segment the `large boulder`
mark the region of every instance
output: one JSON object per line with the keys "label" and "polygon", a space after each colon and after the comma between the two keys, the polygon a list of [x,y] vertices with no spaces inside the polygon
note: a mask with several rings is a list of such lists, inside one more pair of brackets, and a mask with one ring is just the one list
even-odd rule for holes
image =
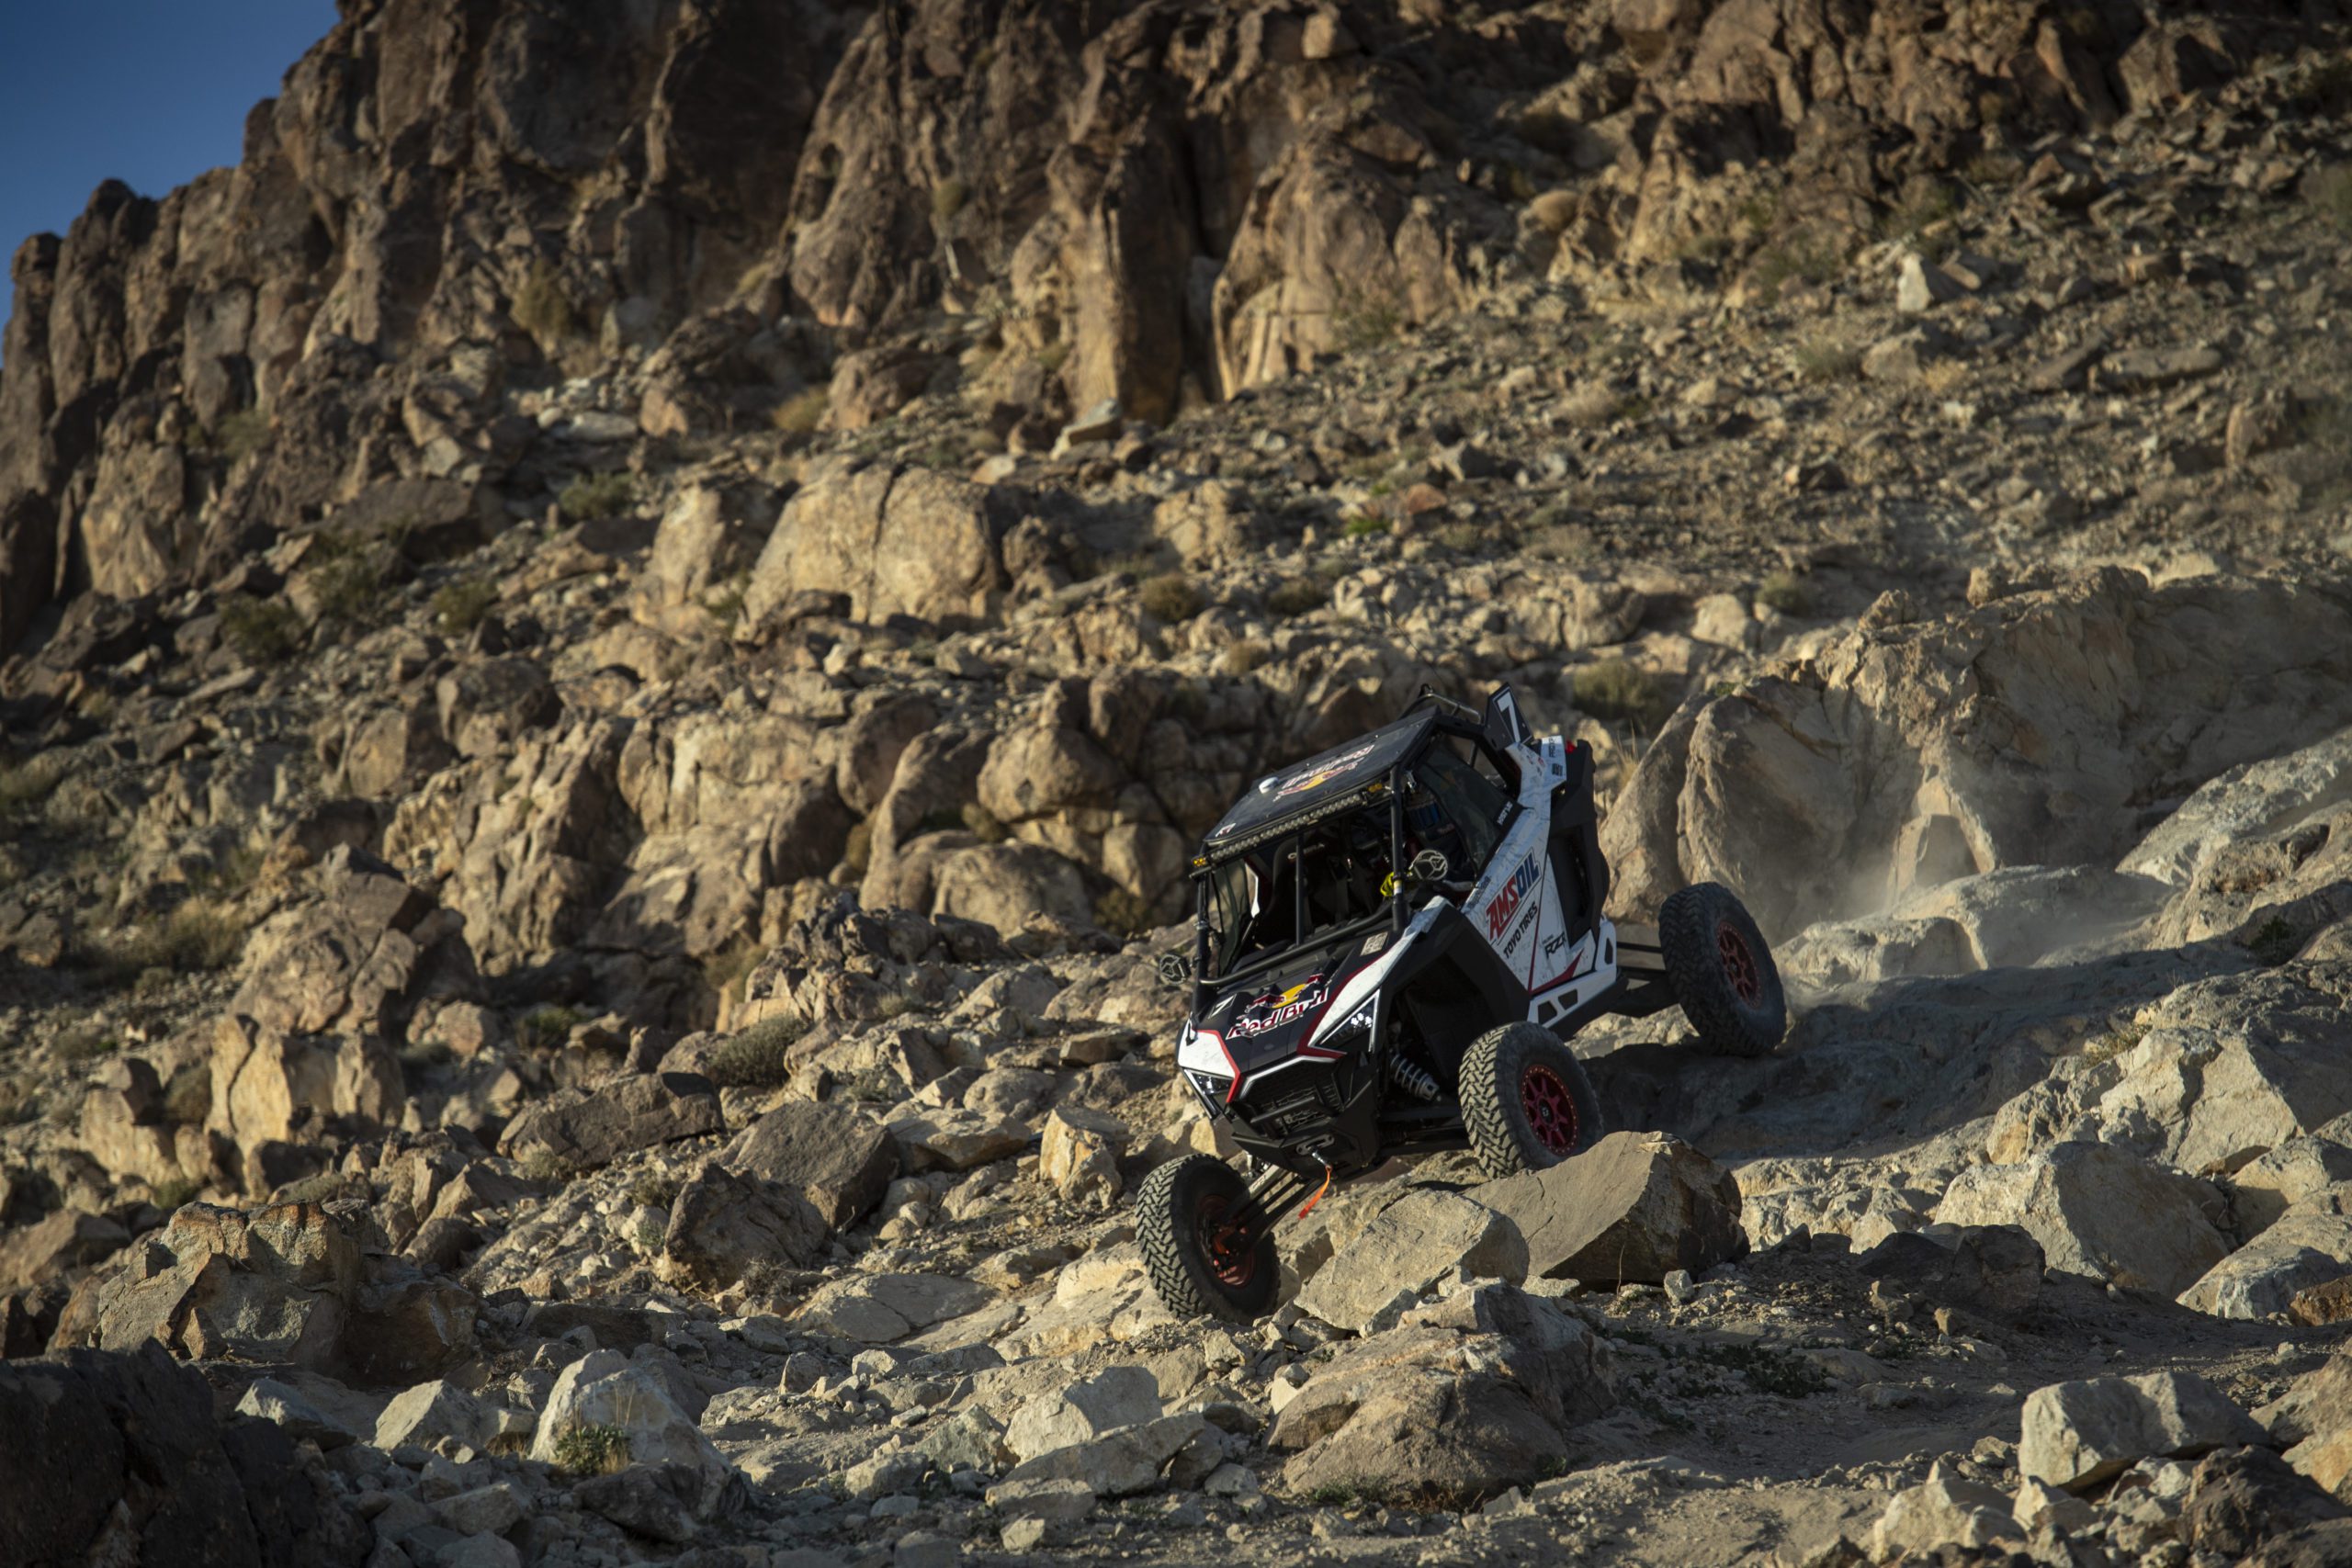
{"label": "large boulder", "polygon": [[682,1073],[627,1074],[589,1093],[553,1098],[530,1106],[509,1124],[500,1143],[500,1152],[520,1159],[539,1154],[577,1168],[599,1168],[628,1153],[665,1143],[723,1131],[726,1123],[715,1085],[700,1075]]}
{"label": "large boulder", "polygon": [[2281,584],[2203,577],[2153,588],[2138,575],[2108,568],[2067,586],[2008,596],[1958,616],[1924,617],[1900,601],[1766,677],[1683,711],[1645,754],[1603,826],[1603,840],[1625,907],[1645,911],[1684,883],[1713,879],[1740,889],[1769,935],[1874,908],[1917,886],[2017,865],[2113,864],[2132,847],[2137,801],[2182,795],[2231,767],[2278,754],[2341,728],[2352,715],[2352,615],[2334,594]]}
{"label": "large boulder", "polygon": [[155,1339],[181,1357],[286,1362],[329,1372],[338,1367],[361,1276],[362,1221],[311,1203],[278,1204],[248,1213],[198,1203],[182,1208],[164,1229],[143,1241],[130,1260],[93,1275],[77,1289],[61,1318],[54,1344],[125,1350]]}
{"label": "large boulder", "polygon": [[706,1518],[717,1514],[738,1491],[731,1466],[675,1401],[659,1375],[612,1350],[597,1350],[562,1369],[549,1393],[534,1437],[529,1457],[541,1463],[557,1464],[566,1456],[565,1438],[586,1428],[617,1428],[628,1463],[683,1466],[698,1476],[697,1512]]}
{"label": "large boulder", "polygon": [[2074,1491],[2088,1490],[2146,1458],[2192,1458],[2220,1448],[2267,1443],[2265,1430],[2204,1379],[2182,1372],[2165,1371],[2127,1378],[2100,1378],[2044,1386],[2028,1396],[2023,1411],[2017,1465],[2023,1475]]}
{"label": "large boulder", "polygon": [[1606,1412],[1612,1402],[1597,1339],[1582,1324],[1546,1302],[1498,1283],[1462,1292],[1408,1314],[1402,1327],[1340,1348],[1283,1405],[1268,1434],[1269,1447],[1292,1454],[1282,1471],[1285,1489],[1303,1496],[1331,1487],[1376,1493],[1397,1502],[1457,1506],[1544,1478],[1566,1458],[1567,1431]]}
{"label": "large boulder", "polygon": [[149,1345],[126,1356],[76,1349],[50,1359],[0,1364],[0,1562],[15,1564],[117,1562],[156,1568],[177,1563],[238,1568],[300,1562],[328,1568],[356,1568],[368,1557],[370,1531],[288,1436],[269,1422],[237,1415],[216,1420],[211,1392],[198,1371],[175,1365],[159,1347]]}
{"label": "large boulder", "polygon": [[2352,1006],[2352,961],[2332,960],[2214,977],[2180,988],[2164,1000],[2142,1038],[2116,1060],[2121,1076],[2098,1100],[2098,1111],[2116,1138],[2188,1170],[2243,1165],[2247,1157],[2312,1132],[2352,1109],[2352,1058],[2342,1049],[2343,1020]]}
{"label": "large boulder", "polygon": [[1472,1188],[1470,1197],[1514,1223],[1526,1242],[1526,1269],[1531,1276],[1577,1279],[1589,1282],[1657,1282],[1676,1269],[1697,1273],[1745,1253],[1747,1244],[1740,1224],[1741,1200],[1736,1180],[1697,1150],[1667,1134],[1620,1132],[1551,1168]]}
{"label": "large boulder", "polygon": [[2199,1182],[2109,1145],[2070,1141],[2017,1164],[1972,1167],[1956,1177],[1933,1212],[1935,1220],[1960,1225],[2018,1225],[2032,1234],[2052,1269],[2167,1296],[2177,1295],[2231,1250],[2205,1211],[2211,1190]]}
{"label": "large boulder", "polygon": [[737,1135],[719,1158],[729,1170],[794,1190],[831,1227],[849,1226],[879,1202],[899,1168],[898,1146],[884,1128],[864,1114],[842,1103],[792,1100],[764,1114]]}
{"label": "large boulder", "polygon": [[1865,1276],[1889,1280],[1935,1304],[1952,1307],[1993,1322],[2013,1324],[2020,1320],[2040,1298],[2046,1261],[2040,1244],[2021,1226],[2005,1224],[1958,1228],[1938,1227],[1930,1234],[1896,1232],[1857,1258],[1857,1267]]}
{"label": "large boulder", "polygon": [[802,592],[845,593],[853,617],[873,622],[901,614],[930,621],[984,621],[995,616],[1007,584],[1000,541],[1018,517],[991,491],[922,467],[902,468],[850,457],[821,461],[781,513],[750,577],[744,612],[754,624]]}
{"label": "large boulder", "polygon": [[2223,1258],[2177,1298],[2187,1307],[2229,1318],[2261,1319],[2287,1312],[2302,1292],[2352,1276],[2352,1182],[2342,1182],[2310,1196],[2290,1207],[2283,1215],[2246,1245]]}
{"label": "large boulder", "polygon": [[390,866],[346,845],[337,845],[310,877],[309,895],[262,923],[247,940],[243,982],[230,1006],[232,1014],[252,1020],[264,1032],[296,1035],[337,1033],[398,1036],[417,1002],[429,994],[461,995],[471,988],[473,965],[458,919],[401,878]]}
{"label": "large boulder", "polygon": [[1451,1191],[1427,1188],[1407,1193],[1386,1207],[1308,1280],[1296,1300],[1300,1309],[1349,1332],[1363,1333],[1385,1312],[1394,1314],[1433,1281],[1463,1270],[1472,1277],[1521,1280],[1528,1270],[1528,1247],[1515,1224],[1494,1209]]}
{"label": "large boulder", "polygon": [[397,1123],[407,1099],[398,1058],[384,1037],[376,1034],[321,1035],[289,1034],[232,1012],[215,1021],[211,1036],[211,1106],[208,1126],[251,1155],[268,1145],[313,1142],[332,1117],[379,1126]]}
{"label": "large boulder", "polygon": [[735,1284],[761,1268],[797,1267],[808,1261],[832,1233],[830,1224],[800,1193],[786,1184],[741,1177],[713,1162],[706,1162],[681,1189],[671,1209],[658,1269],[665,1280],[716,1291]]}

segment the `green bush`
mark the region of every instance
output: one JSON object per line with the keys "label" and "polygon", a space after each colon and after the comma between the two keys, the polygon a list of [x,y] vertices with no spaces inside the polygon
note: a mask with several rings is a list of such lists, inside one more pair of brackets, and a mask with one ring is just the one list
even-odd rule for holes
{"label": "green bush", "polygon": [[514,320],[545,349],[579,338],[582,333],[578,312],[553,265],[545,260],[538,260],[517,293],[510,311]]}
{"label": "green bush", "polygon": [[1790,282],[1800,280],[1815,286],[1825,286],[1844,273],[1849,257],[1844,249],[1824,239],[1807,239],[1768,249],[1760,254],[1751,277],[1756,287],[1767,300],[1776,299],[1781,289]]}
{"label": "green bush", "polygon": [[616,1472],[627,1467],[631,1461],[628,1435],[623,1427],[609,1426],[578,1427],[559,1436],[553,1447],[557,1468],[572,1474],[589,1475]]}
{"label": "green bush", "polygon": [[208,898],[190,898],[159,921],[150,922],[96,943],[87,955],[118,981],[158,969],[191,975],[228,968],[242,953],[247,927],[229,908]]}
{"label": "green bush", "polygon": [[952,176],[940,182],[933,187],[932,197],[933,210],[936,220],[944,223],[953,219],[965,206],[969,198],[970,188],[965,180]]}
{"label": "green bush", "polygon": [[630,508],[636,498],[635,480],[628,472],[617,471],[578,476],[560,493],[559,503],[565,515],[575,521],[599,521],[619,516]]}
{"label": "green bush", "polygon": [[786,434],[808,434],[815,433],[821,425],[829,408],[830,386],[817,385],[808,388],[779,403],[769,415],[773,428]]}
{"label": "green bush", "polygon": [[1863,356],[1860,348],[1842,341],[1826,338],[1813,338],[1798,345],[1793,355],[1794,367],[1802,381],[1813,384],[1851,379],[1860,376]]}
{"label": "green bush", "polygon": [[1331,592],[1329,583],[1313,576],[1287,579],[1267,593],[1266,604],[1270,612],[1286,617],[1302,615],[1321,608],[1329,603]]}
{"label": "green bush", "polygon": [[64,778],[66,770],[62,758],[44,752],[21,762],[0,762],[0,818],[19,818],[30,815],[52,794]]}
{"label": "green bush", "polygon": [[162,1107],[163,1120],[168,1126],[200,1126],[209,1117],[211,1105],[211,1071],[208,1062],[181,1066],[164,1086]]}
{"label": "green bush", "polygon": [[1096,900],[1096,923],[1107,931],[1119,935],[1132,935],[1152,929],[1151,908],[1143,897],[1124,887],[1114,886]]}
{"label": "green bush", "polygon": [[487,578],[468,578],[447,584],[436,592],[431,604],[443,632],[454,637],[469,634],[499,599],[499,584]]}
{"label": "green bush", "polygon": [[576,1010],[561,1004],[542,1004],[528,1010],[516,1021],[517,1041],[527,1049],[562,1046],[571,1032],[583,1019]]}
{"label": "green bush", "polygon": [[61,1059],[73,1064],[85,1063],[116,1051],[119,1043],[112,1033],[93,1024],[85,1023],[67,1029],[57,1037],[54,1047]]}
{"label": "green bush", "polygon": [[2257,963],[2268,967],[2277,967],[2291,960],[2301,945],[2302,936],[2283,919],[2274,916],[2267,919],[2245,939],[2244,944],[2248,953]]}
{"label": "green bush", "polygon": [[790,1079],[789,1048],[807,1032],[808,1021],[797,1018],[775,1017],[746,1027],[711,1055],[705,1074],[721,1087],[770,1089],[783,1087]]}
{"label": "green bush", "polygon": [[1346,537],[1360,538],[1390,533],[1392,525],[1388,519],[1372,514],[1360,514],[1348,518],[1342,525],[1342,532]]}
{"label": "green bush", "polygon": [[1203,607],[1198,591],[1190,578],[1181,573],[1168,573],[1149,579],[1141,585],[1139,600],[1146,612],[1163,623],[1173,626],[1187,621],[1198,615]]}
{"label": "green bush", "polygon": [[184,1178],[169,1179],[151,1188],[150,1201],[157,1208],[168,1213],[175,1213],[193,1200],[201,1188],[197,1180]]}
{"label": "green bush", "polygon": [[1625,723],[1646,730],[1663,720],[1672,704],[1657,677],[1622,660],[1608,660],[1573,671],[1575,706],[1606,722]]}
{"label": "green bush", "polygon": [[298,652],[302,646],[304,627],[299,613],[280,600],[265,600],[247,595],[236,595],[224,602],[220,610],[221,632],[232,649],[250,663],[262,664],[279,662]]}
{"label": "green bush", "polygon": [[381,618],[385,609],[385,581],[379,562],[372,550],[363,549],[337,556],[320,568],[315,580],[316,600],[321,625],[351,627],[366,626]]}
{"label": "green bush", "polygon": [[223,416],[211,432],[211,446],[232,468],[262,447],[268,435],[270,423],[268,416],[257,408],[234,412]]}
{"label": "green bush", "polygon": [[2324,221],[2343,232],[2352,233],[2352,164],[2340,164],[2315,172],[2307,179],[2306,191],[2307,198],[2314,212]]}
{"label": "green bush", "polygon": [[1777,572],[1769,575],[1763,580],[1757,595],[1758,602],[1781,615],[1801,617],[1810,615],[1814,609],[1814,600],[1810,586],[1791,572]]}

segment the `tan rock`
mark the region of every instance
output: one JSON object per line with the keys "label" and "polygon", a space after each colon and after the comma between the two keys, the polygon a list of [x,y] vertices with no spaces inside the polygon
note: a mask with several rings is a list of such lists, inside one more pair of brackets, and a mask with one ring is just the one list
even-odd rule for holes
{"label": "tan rock", "polygon": [[1629,1280],[1656,1283],[1677,1268],[1697,1273],[1745,1252],[1747,1244],[1739,1224],[1740,1196],[1734,1179],[1696,1150],[1666,1134],[1611,1134],[1594,1146],[1547,1170],[1471,1188],[1469,1196],[1513,1222],[1525,1240],[1528,1274],[1600,1281]]}

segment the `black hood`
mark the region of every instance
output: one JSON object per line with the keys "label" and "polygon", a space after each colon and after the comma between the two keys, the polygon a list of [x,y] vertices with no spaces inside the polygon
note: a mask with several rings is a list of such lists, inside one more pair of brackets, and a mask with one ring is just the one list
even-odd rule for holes
{"label": "black hood", "polygon": [[1368,938],[1363,931],[1338,944],[1303,950],[1217,990],[1194,1022],[1196,1029],[1219,1035],[1240,1077],[1294,1055],[1321,1021],[1347,980],[1376,957],[1390,938],[1385,926]]}

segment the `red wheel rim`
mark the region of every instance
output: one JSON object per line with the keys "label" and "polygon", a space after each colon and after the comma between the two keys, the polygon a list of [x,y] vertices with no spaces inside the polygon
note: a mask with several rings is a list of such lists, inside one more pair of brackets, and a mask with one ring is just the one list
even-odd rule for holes
{"label": "red wheel rim", "polygon": [[1719,925],[1716,944],[1724,976],[1742,1002],[1752,1006],[1759,999],[1762,987],[1758,969],[1752,952],[1743,935],[1726,922]]}
{"label": "red wheel rim", "polygon": [[1238,1289],[1249,1285],[1256,1266],[1256,1249],[1250,1243],[1245,1225],[1227,1217],[1233,1205],[1223,1194],[1202,1194],[1195,1206],[1196,1233],[1204,1259],[1215,1277],[1225,1285]]}
{"label": "red wheel rim", "polygon": [[1563,1078],[1549,1066],[1532,1065],[1523,1071],[1521,1090],[1522,1105],[1535,1135],[1552,1154],[1564,1156],[1574,1151],[1577,1142],[1578,1120],[1574,1100]]}

